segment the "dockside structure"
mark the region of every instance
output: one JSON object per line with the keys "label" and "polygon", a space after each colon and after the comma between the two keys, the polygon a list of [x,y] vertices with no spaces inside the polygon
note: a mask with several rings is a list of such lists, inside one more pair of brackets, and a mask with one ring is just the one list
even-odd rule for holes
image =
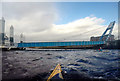
{"label": "dockside structure", "polygon": [[18,43],[18,46],[19,48],[22,47],[20,48],[24,47],[37,48],[62,48],[60,47],[64,48],[62,47],[70,48],[74,47],[75,48],[79,48],[86,47],[86,48],[95,46],[99,45],[103,45],[106,43],[103,41],[65,41],[63,42],[31,42],[27,43],[29,42],[25,43],[26,42],[22,43]]}

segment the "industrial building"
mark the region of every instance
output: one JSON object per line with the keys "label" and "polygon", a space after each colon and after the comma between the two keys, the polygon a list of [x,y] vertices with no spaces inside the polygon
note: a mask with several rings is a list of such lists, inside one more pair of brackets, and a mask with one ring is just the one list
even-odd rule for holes
{"label": "industrial building", "polygon": [[[99,41],[101,37],[102,36],[98,36],[96,37],[92,36],[90,39],[90,41]],[[111,35],[108,39],[107,41],[114,41],[115,39],[114,40],[114,35]],[[102,42],[103,41],[105,41],[107,39],[108,35],[107,35],[103,36]]]}
{"label": "industrial building", "polygon": [[22,43],[18,43],[18,46],[19,48],[24,47],[29,47],[33,48],[31,47],[35,48],[33,47],[40,48],[47,48],[45,49],[50,48],[55,48],[53,49],[58,48],[86,48],[84,47],[89,48],[90,48],[97,45],[103,45],[104,43],[104,41],[65,41],[63,42],[26,42],[28,43],[24,42]]}

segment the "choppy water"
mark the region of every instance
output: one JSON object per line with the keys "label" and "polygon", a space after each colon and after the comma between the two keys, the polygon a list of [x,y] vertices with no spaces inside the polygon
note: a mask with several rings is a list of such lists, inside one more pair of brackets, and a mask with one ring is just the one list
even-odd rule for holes
{"label": "choppy water", "polygon": [[[67,49],[69,50],[56,50],[58,51],[52,50],[45,50],[39,51],[41,50],[31,51],[33,50],[29,51],[15,51],[19,57],[15,57],[18,59],[20,59],[19,53],[26,56],[21,56],[23,57],[27,60],[31,60],[31,64],[32,62],[36,62],[36,64],[39,64],[40,60],[44,61],[41,63],[44,65],[48,64],[48,65],[52,64],[54,68],[59,62],[61,65],[62,69],[65,73],[69,73],[74,70],[74,71],[79,72],[79,73],[84,75],[85,76],[92,78],[99,78],[108,79],[106,80],[111,79],[120,80],[120,74],[119,70],[120,70],[119,64],[120,62],[120,58],[119,56],[120,50],[103,50],[103,52],[97,52],[94,50],[89,49],[85,50],[79,49],[79,50],[77,49],[71,50]],[[50,69],[54,69],[52,68],[47,68]],[[32,57],[34,58],[31,58]]]}

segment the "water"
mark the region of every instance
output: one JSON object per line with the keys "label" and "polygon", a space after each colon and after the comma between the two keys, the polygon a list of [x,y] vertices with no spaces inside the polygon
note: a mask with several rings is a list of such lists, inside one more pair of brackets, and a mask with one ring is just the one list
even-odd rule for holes
{"label": "water", "polygon": [[[30,76],[35,75],[41,73],[47,72],[48,73],[52,70],[53,70],[58,63],[61,64],[62,69],[65,74],[66,72],[66,75],[71,73],[72,74],[81,74],[82,76],[94,79],[98,79],[115,80],[120,80],[120,71],[119,73],[120,67],[119,68],[120,59],[119,54],[120,50],[103,50],[103,52],[98,52],[94,50],[89,49],[85,50],[81,49],[76,49],[72,50],[68,49],[69,50],[38,50],[20,51],[15,51],[3,52],[3,59],[5,59],[9,61],[13,66],[14,68],[13,73],[14,71],[17,73],[11,74],[12,75],[16,75],[18,72],[22,74],[17,74],[20,76],[16,76],[17,78],[25,76]],[[3,60],[3,67],[8,68],[6,64],[8,62]],[[8,72],[8,74],[6,73],[3,72],[4,76],[2,77],[9,76],[7,75],[10,74],[10,70],[7,70]],[[23,72],[17,71],[20,67],[24,69],[19,69]],[[6,72],[6,69],[2,69],[5,71]],[[15,66],[17,69],[15,70]],[[48,75],[50,74],[46,74]],[[67,78],[69,78],[68,76]],[[23,71],[24,70],[26,71]]]}

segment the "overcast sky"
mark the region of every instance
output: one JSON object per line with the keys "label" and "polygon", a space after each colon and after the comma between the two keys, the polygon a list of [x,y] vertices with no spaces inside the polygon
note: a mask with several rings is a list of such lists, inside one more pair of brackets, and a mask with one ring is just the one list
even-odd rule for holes
{"label": "overcast sky", "polygon": [[[84,3],[76,2],[78,3],[72,2],[73,3],[65,2],[67,3],[61,2],[63,3],[51,2],[5,2],[3,3],[2,4],[2,14],[6,21],[6,25],[5,30],[7,35],[9,36],[9,29],[12,24],[14,27],[15,41],[18,42],[20,34],[23,33],[25,36],[25,41],[60,41],[67,40],[89,40],[91,36],[100,36],[104,32],[107,27],[109,23],[115,20],[117,24],[118,14],[118,7],[117,2],[95,3],[94,2],[88,3]],[[116,24],[113,30],[113,34],[117,37],[117,31],[118,31],[117,27],[118,25]]]}

